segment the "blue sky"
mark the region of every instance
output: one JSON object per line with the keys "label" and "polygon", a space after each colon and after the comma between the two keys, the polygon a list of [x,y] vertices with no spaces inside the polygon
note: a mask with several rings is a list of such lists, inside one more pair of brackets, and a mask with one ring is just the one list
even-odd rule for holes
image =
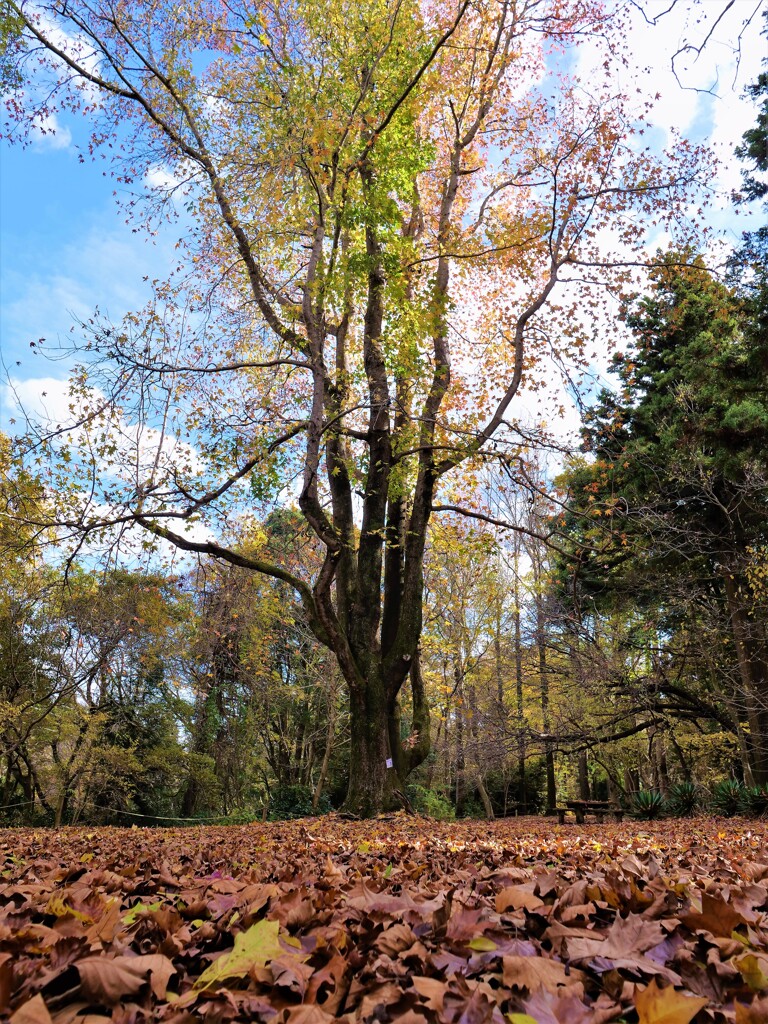
{"label": "blue sky", "polygon": [[[74,120],[59,123],[57,134],[40,137],[24,149],[0,142],[0,344],[3,360],[26,404],[35,407],[43,390],[51,407],[64,400],[66,375],[69,361],[48,362],[29,344],[44,336],[48,343],[67,342],[74,316],[86,318],[96,306],[116,321],[130,309],[140,307],[150,294],[142,278],[160,276],[173,258],[174,229],[172,225],[152,242],[132,231],[113,200],[113,181],[103,175],[104,163],[79,160],[79,149],[87,140],[86,125]],[[682,83],[690,88],[681,89],[670,72],[671,57],[681,37],[699,39],[709,20],[726,5],[720,0],[692,3],[686,1],[675,8],[660,28],[653,29],[638,15],[629,43],[635,65],[654,90],[662,93],[655,134],[661,143],[673,127],[697,141],[709,140],[726,158],[754,118],[754,107],[742,98],[743,87],[756,77],[767,43],[758,35],[764,19],[756,17],[742,39],[740,67],[736,71],[733,46],[743,18],[755,8],[752,0],[739,1],[698,60],[678,63]],[[712,220],[734,241],[741,229],[727,198],[731,188],[738,185],[740,169],[734,158],[725,161]],[[10,430],[9,419],[16,415],[8,388],[1,388],[0,429]],[[645,0],[646,10],[652,15],[668,8],[669,1]],[[707,88],[717,82],[716,96],[692,88]],[[588,75],[589,50],[580,56]],[[704,16],[703,25],[694,25],[697,16]]]}

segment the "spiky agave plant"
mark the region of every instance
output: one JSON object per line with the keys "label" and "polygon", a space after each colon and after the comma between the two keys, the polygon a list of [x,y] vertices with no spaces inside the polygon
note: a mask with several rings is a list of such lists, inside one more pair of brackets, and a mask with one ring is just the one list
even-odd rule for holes
{"label": "spiky agave plant", "polygon": [[746,789],[743,782],[731,779],[723,779],[712,788],[711,795],[711,806],[716,813],[729,817],[736,815],[744,808]]}
{"label": "spiky agave plant", "polygon": [[692,815],[698,806],[700,799],[699,789],[693,782],[685,781],[673,785],[670,789],[668,795],[668,803],[670,811],[676,816],[681,817]]}
{"label": "spiky agave plant", "polygon": [[646,820],[651,820],[660,817],[666,808],[665,800],[662,794],[656,790],[642,790],[632,795],[632,812],[635,817]]}
{"label": "spiky agave plant", "polygon": [[768,814],[768,785],[762,784],[761,785],[745,786],[742,795],[742,810],[746,815],[756,817]]}

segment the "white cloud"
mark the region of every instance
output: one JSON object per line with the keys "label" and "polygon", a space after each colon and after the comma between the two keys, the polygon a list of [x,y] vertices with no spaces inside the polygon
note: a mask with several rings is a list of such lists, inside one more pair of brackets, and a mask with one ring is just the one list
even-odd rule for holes
{"label": "white cloud", "polygon": [[72,145],[72,134],[69,128],[61,124],[60,120],[56,114],[50,112],[44,117],[36,120],[30,131],[31,137],[38,148],[47,148],[57,150],[66,150]]}
{"label": "white cloud", "polygon": [[182,179],[176,176],[167,165],[159,164],[154,164],[149,167],[145,175],[145,183],[149,189],[163,191],[170,191],[179,187],[182,183]]}
{"label": "white cloud", "polygon": [[[118,462],[111,463],[105,458],[98,464],[96,472],[102,483],[111,478],[131,484],[145,484],[155,476],[163,476],[172,466],[183,467],[183,475],[187,477],[203,473],[205,467],[195,447],[158,427],[132,421],[120,413],[111,412],[102,390],[91,388],[85,397],[72,392],[69,381],[50,377],[20,379],[12,379],[0,389],[4,413],[17,416],[21,421],[34,423],[40,433],[66,429],[71,443],[84,451],[93,450],[93,435],[108,430],[119,441],[124,457]],[[90,411],[104,408],[105,416],[96,427],[78,426],[84,415],[86,401]]]}
{"label": "white cloud", "polygon": [[0,388],[0,402],[3,426],[7,425],[9,419],[14,418],[21,424],[28,420],[38,422],[46,429],[52,429],[74,423],[75,419],[68,381],[48,376],[23,380],[13,377]]}

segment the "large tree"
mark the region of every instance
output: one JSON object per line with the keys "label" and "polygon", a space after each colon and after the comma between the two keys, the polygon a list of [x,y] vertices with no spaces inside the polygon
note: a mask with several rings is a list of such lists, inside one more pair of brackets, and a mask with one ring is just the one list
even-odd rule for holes
{"label": "large tree", "polygon": [[[415,722],[426,723],[418,663],[425,544],[430,516],[449,505],[446,478],[519,444],[509,412],[522,384],[536,385],[543,353],[579,351],[606,285],[620,285],[627,265],[637,260],[647,216],[666,223],[690,203],[697,161],[683,146],[657,166],[641,140],[643,108],[627,104],[616,85],[624,13],[587,0],[365,0],[353,7],[330,0],[235,0],[231,3],[104,0],[39,3],[10,0],[24,31],[13,43],[27,86],[10,106],[18,125],[49,117],[56,108],[81,107],[95,124],[92,150],[117,154],[119,185],[150,228],[166,213],[178,214],[186,231],[177,270],[157,287],[151,305],[116,327],[96,319],[88,325],[75,428],[38,441],[52,462],[63,454],[65,473],[83,478],[76,494],[91,497],[59,517],[79,536],[136,523],[149,534],[283,580],[296,589],[314,634],[335,653],[349,691],[352,738],[348,808],[367,815],[399,801],[406,774],[429,749],[422,729],[417,742],[396,750],[399,691],[412,679]],[[295,501],[323,551],[321,568],[311,575],[279,558],[257,557],[226,543],[225,517],[245,498],[262,514],[269,500]],[[588,38],[595,60],[586,85],[552,72],[561,53]]]}

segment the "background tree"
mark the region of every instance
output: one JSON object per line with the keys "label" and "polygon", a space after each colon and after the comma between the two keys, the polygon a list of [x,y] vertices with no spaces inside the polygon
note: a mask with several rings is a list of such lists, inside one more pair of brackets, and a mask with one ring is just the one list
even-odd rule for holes
{"label": "background tree", "polygon": [[[596,598],[637,608],[652,636],[674,636],[679,658],[687,648],[689,659],[696,628],[709,624],[699,637],[721,634],[715,650],[700,648],[686,678],[704,680],[688,699],[687,715],[701,713],[700,701],[707,690],[712,712],[723,701],[716,696],[727,679],[735,728],[746,738],[745,773],[760,784],[768,779],[768,707],[765,700],[768,667],[765,603],[751,581],[766,540],[765,498],[768,481],[768,411],[764,383],[768,360],[765,337],[756,337],[749,328],[748,305],[711,277],[699,260],[688,261],[673,253],[652,275],[652,292],[627,311],[626,320],[637,340],[629,352],[615,356],[614,369],[620,380],[619,392],[604,391],[588,416],[585,435],[596,460],[573,469],[569,481],[581,539],[579,581]],[[686,695],[659,664],[653,673],[644,673],[645,685],[670,707],[677,698],[679,714],[685,713]]]}

